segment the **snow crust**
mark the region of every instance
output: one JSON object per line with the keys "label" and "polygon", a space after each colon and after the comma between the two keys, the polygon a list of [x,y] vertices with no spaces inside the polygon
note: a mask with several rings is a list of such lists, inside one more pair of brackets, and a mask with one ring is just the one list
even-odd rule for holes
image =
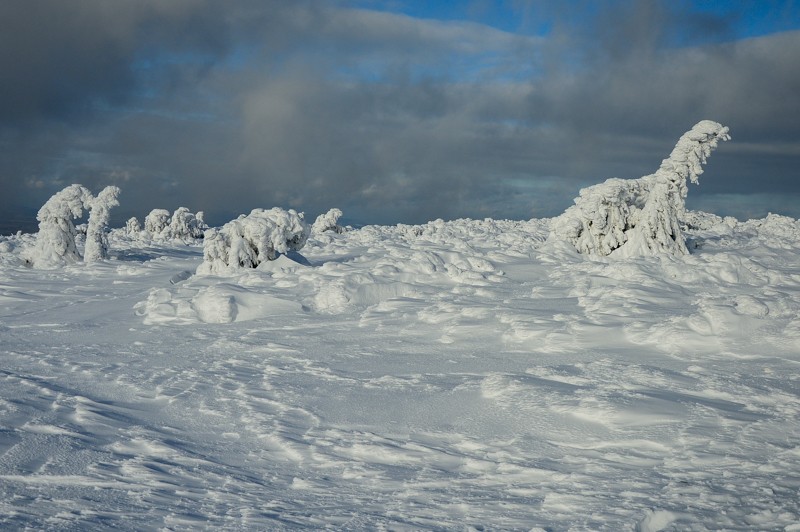
{"label": "snow crust", "polygon": [[636,180],[610,179],[603,183],[582,189],[574,205],[553,221],[552,232],[554,237],[572,243],[579,253],[601,256],[627,257],[663,253],[678,255],[688,254],[682,227],[688,189],[687,180],[697,185],[707,158],[720,141],[729,140],[728,128],[709,120],[703,120],[681,136],[669,157],[664,159],[656,172]]}
{"label": "snow crust", "polygon": [[800,221],[776,215],[745,222],[687,211],[682,228],[689,254],[658,254],[611,260],[579,254],[571,243],[549,237],[552,220],[436,220],[424,225],[370,226],[341,233],[311,233],[300,252],[289,248],[292,232],[277,231],[263,212],[215,232],[244,239],[250,223],[276,231],[273,260],[197,275],[207,262],[200,241],[144,242],[112,230],[108,260],[41,271],[25,266],[22,256],[39,241],[33,234],[0,237],[0,529],[151,529],[544,530],[797,530],[800,516]]}

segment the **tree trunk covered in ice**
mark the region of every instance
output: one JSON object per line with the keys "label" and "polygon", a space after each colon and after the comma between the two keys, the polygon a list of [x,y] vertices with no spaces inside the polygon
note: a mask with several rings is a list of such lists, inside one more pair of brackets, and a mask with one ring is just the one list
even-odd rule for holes
{"label": "tree trunk covered in ice", "polygon": [[551,229],[554,237],[570,242],[580,253],[604,256],[612,255],[621,257],[661,253],[678,254],[688,253],[680,226],[685,208],[685,200],[688,190],[687,179],[696,185],[703,170],[702,165],[720,140],[729,140],[728,128],[710,120],[704,120],[680,137],[670,156],[663,160],[656,173],[634,180],[610,179],[603,183],[581,190],[573,205],[553,221]]}

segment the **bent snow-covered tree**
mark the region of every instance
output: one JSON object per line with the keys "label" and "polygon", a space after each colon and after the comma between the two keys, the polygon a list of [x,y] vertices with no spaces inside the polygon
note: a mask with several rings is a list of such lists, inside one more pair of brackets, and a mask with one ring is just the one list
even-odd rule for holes
{"label": "bent snow-covered tree", "polygon": [[120,192],[119,188],[115,186],[109,186],[104,189],[94,198],[90,200],[88,206],[90,213],[88,222],[84,255],[84,261],[88,263],[100,261],[108,258],[108,236],[106,232],[110,216],[110,209],[119,205],[118,196]]}
{"label": "bent snow-covered tree", "polygon": [[84,209],[89,207],[93,196],[89,190],[78,184],[73,184],[56,193],[42,206],[37,215],[39,226],[35,244],[27,259],[37,268],[55,268],[65,264],[78,262],[81,258],[76,246],[75,237],[77,232],[72,220],[81,217]]}
{"label": "bent snow-covered tree", "polygon": [[552,235],[573,244],[578,252],[586,254],[623,257],[661,253],[680,254],[688,253],[680,225],[685,209],[685,200],[688,190],[687,180],[698,185],[698,177],[703,171],[702,165],[720,140],[729,140],[728,128],[712,121],[704,120],[680,137],[670,156],[663,160],[656,173],[634,180],[610,179],[602,183],[581,190],[573,205],[553,221],[551,227]]}
{"label": "bent snow-covered tree", "polygon": [[337,208],[332,208],[328,212],[318,216],[312,226],[311,233],[319,234],[330,231],[336,233],[340,233],[344,232],[344,228],[338,224],[338,220],[343,214],[341,210]]}
{"label": "bent snow-covered tree", "polygon": [[280,253],[301,249],[307,241],[310,231],[309,227],[304,220],[303,214],[279,208],[266,209],[255,209],[247,216],[243,215],[227,223],[220,230],[212,229],[206,231],[204,245],[204,261],[198,268],[197,273],[217,273],[246,268],[254,268],[263,262],[276,259]]}

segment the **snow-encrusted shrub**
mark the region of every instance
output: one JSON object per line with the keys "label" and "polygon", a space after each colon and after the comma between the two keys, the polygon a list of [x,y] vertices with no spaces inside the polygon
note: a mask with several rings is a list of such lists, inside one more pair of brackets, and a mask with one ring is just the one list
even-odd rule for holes
{"label": "snow-encrusted shrub", "polygon": [[203,238],[204,230],[208,228],[204,221],[202,210],[194,215],[187,207],[179,207],[171,216],[167,209],[154,209],[145,217],[144,230],[144,236],[154,240],[184,240]]}
{"label": "snow-encrusted shrub", "polygon": [[53,195],[41,208],[38,212],[39,230],[37,234],[35,245],[28,251],[26,259],[36,268],[55,268],[65,264],[78,262],[81,258],[77,248],[75,239],[77,232],[72,220],[81,217],[84,209],[89,207],[93,196],[89,190],[78,184],[73,184]]}
{"label": "snow-encrusted shrub", "polygon": [[90,212],[87,229],[84,256],[84,261],[88,263],[100,261],[108,258],[108,236],[106,232],[110,216],[110,209],[119,205],[118,196],[120,192],[119,188],[115,186],[109,186],[104,189],[95,197],[90,200],[88,206]]}
{"label": "snow-encrusted shrub", "polygon": [[173,214],[168,225],[162,234],[167,238],[174,239],[195,239],[203,237],[204,230],[208,227],[204,224],[203,213],[201,210],[196,214],[191,213],[189,209],[185,207],[179,207]]}
{"label": "snow-encrusted shrub", "polygon": [[308,238],[310,229],[304,220],[303,214],[279,208],[266,209],[255,209],[247,216],[243,215],[227,223],[220,230],[212,229],[206,231],[204,245],[204,261],[198,268],[197,273],[216,273],[245,268],[254,268],[263,262],[276,259],[280,253],[302,249]]}
{"label": "snow-encrusted shrub", "polygon": [[710,120],[704,120],[680,137],[670,156],[663,160],[656,173],[634,180],[610,179],[603,183],[582,189],[574,204],[552,222],[551,229],[553,236],[571,243],[579,253],[604,256],[631,256],[661,253],[680,254],[688,253],[681,227],[681,220],[685,211],[685,200],[688,190],[687,179],[697,185],[699,175],[703,172],[702,165],[720,140],[729,140],[728,128]]}
{"label": "snow-encrusted shrub", "polygon": [[343,214],[341,210],[337,208],[332,208],[328,212],[318,216],[312,226],[311,233],[320,234],[327,231],[336,233],[340,233],[344,232],[344,228],[338,224],[338,220]]}
{"label": "snow-encrusted shrub", "polygon": [[127,220],[125,228],[125,234],[130,237],[135,237],[140,233],[142,229],[138,219],[136,217],[132,217]]}
{"label": "snow-encrusted shrub", "polygon": [[144,218],[144,231],[150,234],[151,237],[158,237],[168,225],[170,221],[170,214],[168,210],[164,209],[154,209]]}

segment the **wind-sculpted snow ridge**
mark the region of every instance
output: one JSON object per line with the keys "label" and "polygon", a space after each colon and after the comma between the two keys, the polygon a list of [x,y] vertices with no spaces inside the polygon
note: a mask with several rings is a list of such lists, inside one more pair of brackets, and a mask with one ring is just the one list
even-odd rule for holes
{"label": "wind-sculpted snow ridge", "polygon": [[800,530],[800,376],[800,221],[776,215],[744,222],[689,211],[684,232],[692,255],[650,255],[617,262],[583,260],[571,244],[548,238],[550,221],[456,220],[311,234],[300,254],[288,252],[252,268],[236,268],[209,275],[193,275],[204,258],[199,245],[115,238],[111,258],[92,267],[37,271],[10,260],[29,238],[22,234],[0,240],[0,529],[245,530],[780,530]]}
{"label": "wind-sculpted snow ridge", "polygon": [[204,262],[198,269],[198,273],[205,274],[225,272],[232,270],[254,268],[265,262],[275,260],[280,254],[302,249],[308,238],[310,229],[304,220],[303,214],[290,209],[273,208],[268,210],[255,208],[248,216],[242,215],[237,219],[227,223],[219,230],[211,229],[206,232],[204,244]]}
{"label": "wind-sculpted snow ridge", "polygon": [[634,180],[610,179],[601,184],[582,189],[574,205],[553,221],[552,230],[554,237],[572,243],[579,253],[600,256],[626,257],[662,253],[680,255],[688,253],[681,225],[688,188],[687,180],[698,185],[703,165],[720,140],[729,140],[728,128],[710,120],[703,120],[680,138],[669,157],[663,160],[656,173]]}

